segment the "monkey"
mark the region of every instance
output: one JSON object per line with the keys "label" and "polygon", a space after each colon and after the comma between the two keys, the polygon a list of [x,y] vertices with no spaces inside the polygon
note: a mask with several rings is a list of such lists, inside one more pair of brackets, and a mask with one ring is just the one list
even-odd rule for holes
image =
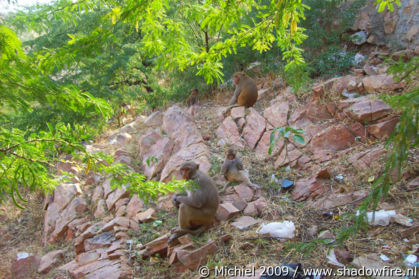
{"label": "monkey", "polygon": [[252,107],[257,100],[258,96],[258,91],[257,86],[254,80],[248,76],[243,72],[236,72],[233,76],[233,82],[236,87],[232,97],[228,105],[231,106],[237,103],[238,106]]}
{"label": "monkey", "polygon": [[186,103],[188,106],[189,107],[194,105],[198,103],[198,96],[199,92],[198,89],[194,88],[196,89],[192,89],[191,92],[190,96],[187,98]]}
{"label": "monkey", "polygon": [[226,158],[222,167],[221,171],[222,175],[226,178],[227,182],[221,191],[221,193],[224,192],[230,182],[243,182],[255,189],[260,189],[260,186],[251,182],[246,171],[244,170],[243,165],[240,159],[236,158],[236,152],[233,148],[229,148],[226,153]]}
{"label": "monkey", "polygon": [[173,228],[172,233],[168,241],[169,243],[181,236],[188,233],[196,235],[201,233],[210,227],[214,220],[219,204],[219,199],[217,190],[214,181],[206,174],[199,170],[199,164],[192,162],[186,162],[181,165],[180,170],[183,179],[193,182],[197,187],[184,193],[177,193],[172,197],[172,201],[178,209],[178,221],[179,227]]}

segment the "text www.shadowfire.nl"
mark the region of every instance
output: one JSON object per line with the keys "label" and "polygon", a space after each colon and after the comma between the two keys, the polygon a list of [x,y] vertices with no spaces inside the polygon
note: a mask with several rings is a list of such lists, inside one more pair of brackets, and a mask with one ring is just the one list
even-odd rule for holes
{"label": "text www.shadowfire.nl", "polygon": [[291,269],[286,266],[280,266],[276,267],[272,266],[261,266],[257,271],[254,267],[244,268],[246,267],[226,266],[217,266],[212,270],[206,266],[201,266],[198,271],[201,277],[206,278],[212,275],[216,277],[235,277],[233,276],[251,277],[257,274],[262,274],[272,276],[288,276],[295,277],[297,273],[304,274],[304,276],[312,276],[312,278],[319,278],[324,277],[328,278],[348,276],[351,277],[378,277],[382,276],[389,277],[415,277],[418,275],[417,271],[417,267],[409,268],[404,270],[400,268],[394,268],[389,266],[385,266],[379,269],[367,268],[368,267],[354,268],[349,268],[345,267],[334,269],[329,268],[319,269],[309,269],[297,270]]}

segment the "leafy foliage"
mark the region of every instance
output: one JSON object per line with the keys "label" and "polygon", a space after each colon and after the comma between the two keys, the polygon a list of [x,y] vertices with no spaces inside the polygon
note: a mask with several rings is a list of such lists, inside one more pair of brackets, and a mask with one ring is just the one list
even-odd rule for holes
{"label": "leafy foliage", "polygon": [[305,143],[305,139],[302,135],[306,133],[301,129],[297,129],[290,127],[286,126],[288,127],[279,127],[273,130],[270,135],[270,141],[269,145],[268,154],[271,155],[275,144],[278,142],[280,138],[284,138],[288,143],[291,135],[294,141],[302,145],[306,144]]}

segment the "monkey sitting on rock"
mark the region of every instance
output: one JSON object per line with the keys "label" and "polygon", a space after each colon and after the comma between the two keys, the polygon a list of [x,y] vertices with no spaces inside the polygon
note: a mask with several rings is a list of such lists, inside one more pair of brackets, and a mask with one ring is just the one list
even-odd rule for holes
{"label": "monkey sitting on rock", "polygon": [[198,96],[199,92],[198,89],[194,88],[196,89],[192,89],[191,92],[190,96],[186,99],[186,103],[188,107],[192,106],[198,103]]}
{"label": "monkey sitting on rock", "polygon": [[236,104],[239,106],[252,107],[257,100],[258,96],[258,91],[256,83],[253,79],[248,76],[243,72],[238,72],[233,75],[233,82],[236,87],[232,97],[228,105],[231,106]]}
{"label": "monkey sitting on rock", "polygon": [[172,196],[172,201],[178,209],[178,223],[179,227],[172,229],[172,233],[169,239],[169,243],[181,236],[188,233],[195,234],[199,234],[209,228],[213,223],[219,203],[219,199],[217,189],[212,179],[207,175],[199,170],[199,165],[194,162],[186,162],[181,165],[180,170],[183,179],[193,181],[195,188],[186,192],[188,193],[178,193]]}
{"label": "monkey sitting on rock", "polygon": [[244,182],[249,186],[255,189],[259,189],[260,186],[251,182],[249,178],[246,170],[244,170],[241,160],[236,157],[236,151],[231,147],[226,153],[226,158],[222,167],[221,172],[228,181],[221,191],[221,193],[224,192],[230,182]]}

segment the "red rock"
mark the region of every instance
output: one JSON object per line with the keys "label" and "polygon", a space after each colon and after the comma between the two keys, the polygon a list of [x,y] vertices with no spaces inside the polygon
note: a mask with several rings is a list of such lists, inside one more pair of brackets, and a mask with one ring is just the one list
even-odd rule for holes
{"label": "red rock", "polygon": [[364,140],[367,139],[367,129],[361,124],[362,123],[356,122],[352,124],[348,127],[348,129],[351,133],[357,137],[362,141],[366,141]]}
{"label": "red rock", "polygon": [[259,214],[258,209],[256,207],[254,202],[250,202],[252,203],[248,203],[247,207],[244,209],[243,214],[247,216],[257,217]]}
{"label": "red rock", "polygon": [[220,201],[224,203],[232,203],[234,206],[235,207],[241,211],[247,206],[247,202],[241,198],[236,194],[228,194],[230,195],[225,195],[220,197]]}
{"label": "red rock", "polygon": [[163,196],[158,199],[157,209],[160,210],[170,211],[174,206],[172,201],[171,200],[172,195],[168,194],[170,195]]}
{"label": "red rock", "polygon": [[319,195],[323,194],[324,193],[329,190],[328,182],[329,180],[324,179],[320,179],[313,177],[309,178],[307,178],[298,180],[295,184],[294,191],[293,189],[292,195],[292,199],[298,201],[302,201],[308,198],[312,199]]}
{"label": "red rock", "polygon": [[88,251],[100,248],[110,247],[115,238],[112,232],[105,232],[92,237],[94,238],[89,238],[84,241],[84,247],[85,251]]}
{"label": "red rock", "polygon": [[196,245],[192,242],[190,242],[177,247],[174,247],[171,252],[168,252],[169,256],[169,264],[171,265],[177,262],[178,262],[178,252],[184,250],[193,249],[191,248],[196,248]]}
{"label": "red rock", "polygon": [[116,210],[115,215],[116,217],[120,217],[124,216],[127,212],[127,207],[128,206],[125,205],[121,206]]}
{"label": "red rock", "polygon": [[363,78],[363,83],[365,90],[369,93],[390,93],[393,91],[404,87],[404,83],[396,83],[393,78],[392,75],[385,74],[382,74],[378,75],[374,75]]}
{"label": "red rock", "polygon": [[304,128],[312,124],[311,120],[307,117],[306,112],[306,107],[302,106],[293,111],[290,116],[288,122],[290,127],[291,126],[297,128]]}
{"label": "red rock", "polygon": [[234,237],[230,234],[226,234],[222,236],[221,235],[220,240],[223,242],[227,242],[233,238]]}
{"label": "red rock", "polygon": [[54,231],[53,231],[48,240],[51,244],[58,240],[58,238],[62,237],[65,232],[67,228],[69,223],[75,219],[82,213],[87,209],[87,204],[85,200],[78,196],[77,195],[70,203],[60,214],[60,215],[56,222]]}
{"label": "red rock", "polygon": [[127,227],[127,229],[130,225],[130,219],[126,217],[116,217],[111,221],[104,225],[101,231],[104,232],[112,230],[114,226],[118,225],[123,227]]}
{"label": "red rock", "polygon": [[410,191],[415,189],[419,187],[419,176],[409,182],[407,185],[407,189],[410,190]]}
{"label": "red rock", "polygon": [[224,119],[224,120],[221,124],[216,131],[216,134],[218,138],[223,139],[228,143],[234,145],[239,148],[243,148],[244,146],[237,126],[233,119],[230,117],[228,117]]}
{"label": "red rock", "polygon": [[[119,277],[115,277],[116,273],[116,270],[112,269],[106,269],[115,266],[119,266],[119,261],[101,260],[97,261],[95,261],[89,264],[78,267],[73,270],[70,270],[70,275],[74,278],[81,279],[81,278],[85,279],[90,278],[88,279],[97,278],[121,278]],[[102,276],[98,277],[100,273],[101,275]],[[112,270],[112,273],[109,271]]]}
{"label": "red rock", "polygon": [[345,205],[351,203],[353,203],[358,200],[361,202],[361,199],[367,196],[367,191],[363,190],[353,192],[349,193],[343,193],[331,194],[327,196],[319,198],[319,199],[313,202],[308,202],[307,204],[308,206],[316,209],[317,210],[327,210],[336,207]]}
{"label": "red rock", "polygon": [[234,206],[232,203],[222,203],[221,205],[220,203],[217,212],[216,219],[220,221],[224,221],[229,219],[235,216],[240,213],[240,210],[235,207]]}
{"label": "red rock", "polygon": [[43,242],[46,243],[48,235],[55,229],[55,225],[60,213],[60,207],[55,203],[51,203],[48,207],[45,214],[44,219],[43,239]]}
{"label": "red rock", "polygon": [[313,137],[310,144],[310,148],[314,153],[319,150],[331,150],[336,151],[344,149],[350,146],[355,142],[355,138],[348,130],[345,126],[341,124],[337,124],[326,129],[320,132]]}
{"label": "red rock", "polygon": [[127,190],[125,185],[121,185],[123,186],[117,188],[116,190],[109,194],[107,200],[106,198],[106,203],[108,210],[112,210],[114,207],[115,203],[121,199],[125,198],[129,196],[129,192]]}
{"label": "red rock", "polygon": [[130,199],[127,197],[128,198],[123,198],[118,200],[115,204],[115,207],[118,211],[119,207],[124,206],[126,206],[128,203]]}
{"label": "red rock", "polygon": [[74,197],[80,195],[82,192],[79,184],[59,184],[54,191],[54,202],[62,209],[63,209],[71,202]]}
{"label": "red rock", "polygon": [[263,114],[270,124],[276,127],[274,128],[287,126],[288,120],[289,102],[274,102],[270,107],[266,108]]}
{"label": "red rock", "polygon": [[231,225],[240,230],[246,230],[255,225],[259,223],[260,221],[253,218],[249,216],[244,216],[237,218]]}
{"label": "red rock", "polygon": [[203,139],[206,141],[208,141],[212,138],[209,136],[203,136]]}
{"label": "red rock", "polygon": [[115,234],[115,239],[118,240],[125,241],[129,239],[129,238],[128,234],[123,231],[120,231]]}
{"label": "red rock", "polygon": [[78,265],[81,266],[88,264],[95,261],[99,259],[101,255],[96,251],[87,251],[89,252],[82,253],[78,255],[77,255],[75,259]]}
{"label": "red rock", "polygon": [[356,103],[360,103],[370,101],[374,99],[374,96],[370,95],[366,96],[362,96],[357,98],[352,98],[338,101],[337,107],[339,110],[343,110],[347,108]]}
{"label": "red rock", "polygon": [[380,139],[389,137],[392,133],[394,129],[399,121],[398,117],[375,124],[371,125],[368,126],[368,133],[372,134],[375,137]]}
{"label": "red rock", "polygon": [[189,234],[185,234],[187,235],[184,235],[178,238],[178,241],[183,245],[191,243],[193,243],[192,239],[191,239]]}
{"label": "red rock", "polygon": [[136,214],[142,210],[144,205],[144,203],[139,199],[138,195],[134,195],[129,202],[126,209],[126,216],[129,218],[136,216]]}
{"label": "red rock", "polygon": [[235,107],[231,109],[231,117],[235,120],[239,118],[244,118],[245,116],[245,107],[241,106],[239,107]]}
{"label": "red rock", "polygon": [[351,117],[356,120],[362,122],[367,121],[371,122],[379,119],[391,113],[392,111],[391,107],[383,102],[379,100],[368,100],[370,101],[358,102],[352,105],[347,109]]}
{"label": "red rock", "polygon": [[77,254],[78,254],[85,251],[84,246],[84,240],[93,236],[101,230],[104,225],[104,223],[103,222],[100,222],[96,223],[91,226],[79,236],[75,239],[75,249]]}
{"label": "red rock", "polygon": [[288,144],[288,149],[284,148],[274,163],[274,167],[277,168],[288,164],[295,161],[303,155],[294,145],[290,144]]}
{"label": "red rock", "polygon": [[17,279],[19,279],[36,278],[34,277],[38,268],[40,264],[40,258],[37,256],[28,256],[28,257],[17,260],[16,261],[12,263],[10,270],[11,270],[12,278]]}
{"label": "red rock", "polygon": [[281,152],[284,146],[284,141],[281,137],[275,145],[270,156],[268,153],[270,142],[270,137],[272,130],[268,130],[266,131],[265,131],[262,137],[258,143],[255,150],[256,154],[264,159],[267,159],[272,157],[275,156]]}
{"label": "red rock", "polygon": [[140,138],[139,143],[140,156],[142,157],[155,143],[163,138],[161,134],[156,130],[150,129]]}
{"label": "red rock", "polygon": [[321,170],[321,171],[317,173],[316,178],[325,179],[330,179],[331,177],[330,173],[328,169],[325,169]]}
{"label": "red rock", "polygon": [[336,95],[340,96],[340,95],[345,89],[348,91],[357,91],[357,85],[362,81],[357,76],[349,75],[341,77],[340,77],[334,80],[333,85],[331,91]]}
{"label": "red rock", "polygon": [[109,178],[107,178],[104,182],[102,186],[104,191],[104,199],[107,199],[110,193],[111,193],[116,189],[111,187],[111,179]]}
{"label": "red rock", "polygon": [[166,234],[146,244],[146,249],[143,255],[145,257],[152,256],[158,253],[161,257],[167,255],[168,244],[169,234]]}
{"label": "red rock", "polygon": [[160,182],[166,182],[171,181],[173,176],[178,179],[182,178],[181,177],[179,170],[181,164],[186,161],[194,161],[199,165],[199,169],[207,174],[211,167],[209,160],[210,153],[208,147],[203,143],[197,143],[183,147],[178,151],[172,155],[162,171]]}
{"label": "red rock", "polygon": [[152,208],[150,208],[145,211],[137,214],[136,217],[139,222],[149,222],[155,219],[155,210]]}
{"label": "red rock", "polygon": [[238,196],[245,201],[249,202],[250,201],[253,199],[254,192],[250,187],[243,183],[233,187]]}
{"label": "red rock", "polygon": [[144,120],[144,124],[149,127],[161,127],[163,120],[163,113],[159,111],[156,111],[150,115]]}
{"label": "red rock", "polygon": [[198,267],[198,266],[203,265],[207,262],[208,258],[214,256],[216,252],[217,248],[215,241],[212,241],[207,244],[195,250],[191,251],[180,250],[177,252],[177,256],[180,262],[188,268],[192,270],[193,270]]}
{"label": "red rock", "polygon": [[307,155],[303,155],[297,160],[297,164],[300,169],[307,169],[309,166],[309,164],[311,161],[310,157],[306,156]]}
{"label": "red rock", "polygon": [[146,151],[144,152],[143,159],[142,163],[144,168],[144,174],[150,179],[157,175],[163,168],[169,159],[173,149],[174,145],[173,141],[166,137],[159,140],[154,144]]}
{"label": "red rock", "polygon": [[258,212],[258,215],[260,215],[264,212],[263,211],[267,206],[267,202],[265,198],[263,197],[261,197],[259,198],[253,202]]}
{"label": "red rock", "polygon": [[99,201],[96,208],[94,215],[95,218],[98,218],[104,216],[108,211],[107,209],[105,200],[99,200]]}
{"label": "red rock", "polygon": [[311,103],[310,103],[305,106],[306,112],[306,117],[315,123],[324,120],[331,119],[332,117],[332,115],[330,114],[328,109],[326,105],[321,105],[321,106]]}
{"label": "red rock", "polygon": [[358,153],[351,155],[348,160],[351,164],[360,169],[368,168],[373,162],[377,162],[380,158],[380,157],[386,153],[385,149],[381,147],[377,147]]}
{"label": "red rock", "polygon": [[354,257],[352,253],[350,251],[341,249],[334,248],[334,251],[336,258],[338,261],[339,262],[346,265],[347,264],[351,263],[353,261]]}
{"label": "red rock", "polygon": [[111,137],[110,138],[109,143],[110,145],[114,145],[118,147],[126,146],[132,139],[132,136],[129,134],[125,132],[126,133],[120,133],[115,135]]}
{"label": "red rock", "polygon": [[249,147],[253,149],[256,145],[265,130],[266,126],[266,121],[255,109],[251,108],[249,108],[250,112],[246,117],[246,124],[243,130],[243,137],[249,146]]}
{"label": "red rock", "polygon": [[102,186],[103,185],[99,185],[97,186],[96,186],[93,192],[92,199],[95,202],[100,199],[103,199],[104,194],[104,190]]}

